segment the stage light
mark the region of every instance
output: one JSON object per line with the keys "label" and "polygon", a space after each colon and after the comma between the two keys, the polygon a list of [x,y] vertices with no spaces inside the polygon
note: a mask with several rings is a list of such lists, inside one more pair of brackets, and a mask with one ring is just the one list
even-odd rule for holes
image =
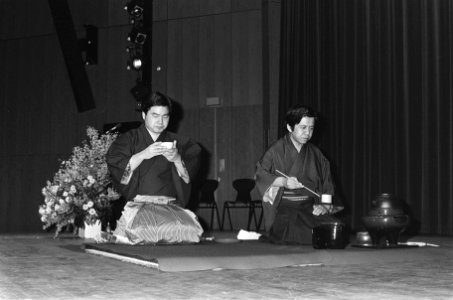
{"label": "stage light", "polygon": [[130,33],[127,39],[127,40],[136,44],[142,45],[144,44],[146,40],[147,34],[143,29],[137,28],[134,27]]}
{"label": "stage light", "polygon": [[127,69],[129,70],[133,69],[137,71],[142,67],[143,63],[142,59],[140,57],[136,56],[135,56],[128,62]]}
{"label": "stage light", "polygon": [[142,64],[142,60],[139,58],[137,57],[133,59],[132,64],[133,67],[138,70],[139,69],[141,68]]}
{"label": "stage light", "polygon": [[143,1],[137,0],[133,0],[126,4],[126,5],[124,8],[131,16],[136,18],[140,17],[143,13],[144,9]]}
{"label": "stage light", "polygon": [[98,28],[92,25],[84,25],[86,32],[86,37],[78,40],[78,44],[81,51],[82,57],[84,61],[85,65],[93,65],[97,64],[98,58]]}

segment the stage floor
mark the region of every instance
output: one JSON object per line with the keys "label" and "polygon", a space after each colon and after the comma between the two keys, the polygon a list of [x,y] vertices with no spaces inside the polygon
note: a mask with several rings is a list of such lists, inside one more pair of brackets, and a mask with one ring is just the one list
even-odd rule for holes
{"label": "stage floor", "polygon": [[[410,241],[419,241],[440,245],[446,252],[452,254],[441,259],[432,259],[424,261],[410,261],[402,263],[383,264],[288,267],[272,269],[204,271],[188,272],[162,272],[158,270],[85,253],[79,248],[85,240],[66,235],[54,240],[50,234],[41,235],[0,235],[0,299],[453,299],[453,242],[453,237],[433,237],[423,236],[411,238]],[[237,232],[215,232],[214,236],[221,237],[234,236]],[[410,256],[410,249],[400,249],[406,251]]]}

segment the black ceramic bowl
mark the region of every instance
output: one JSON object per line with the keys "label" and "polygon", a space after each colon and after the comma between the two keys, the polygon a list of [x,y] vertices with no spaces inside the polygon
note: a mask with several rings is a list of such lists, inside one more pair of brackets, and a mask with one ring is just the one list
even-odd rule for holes
{"label": "black ceramic bowl", "polygon": [[313,228],[312,233],[312,242],[313,248],[318,249],[344,249],[348,245],[349,241],[349,232],[344,223],[337,222],[332,223],[324,223]]}

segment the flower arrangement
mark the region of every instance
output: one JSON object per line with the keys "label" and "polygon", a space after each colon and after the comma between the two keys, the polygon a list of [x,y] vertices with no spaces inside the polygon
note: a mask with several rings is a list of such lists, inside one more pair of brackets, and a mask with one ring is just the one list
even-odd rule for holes
{"label": "flower arrangement", "polygon": [[54,176],[53,181],[47,181],[47,185],[41,190],[44,197],[44,204],[40,205],[39,212],[41,216],[41,220],[44,224],[43,229],[47,229],[56,224],[56,231],[55,236],[56,238],[66,225],[72,224],[76,227],[83,227],[85,223],[90,225],[94,224],[98,221],[105,221],[108,217],[110,210],[112,201],[117,200],[120,196],[111,186],[111,178],[107,166],[105,156],[110,146],[116,138],[118,134],[109,132],[100,135],[96,129],[88,126],[87,131],[88,140],[83,141],[82,146],[77,146],[73,148],[73,152],[69,159],[61,162],[60,168]]}

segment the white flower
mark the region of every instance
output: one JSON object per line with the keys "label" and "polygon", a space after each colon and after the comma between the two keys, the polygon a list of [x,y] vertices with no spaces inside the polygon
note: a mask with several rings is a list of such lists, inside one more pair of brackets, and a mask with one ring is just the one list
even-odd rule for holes
{"label": "white flower", "polygon": [[59,200],[60,205],[61,204],[65,203],[65,200],[61,198]]}
{"label": "white flower", "polygon": [[112,200],[117,200],[120,196],[119,194],[110,187],[107,190],[107,197]]}
{"label": "white flower", "polygon": [[49,188],[49,189],[51,193],[56,194],[58,190],[59,186],[58,185],[54,185]]}
{"label": "white flower", "polygon": [[89,182],[88,186],[92,186],[96,181],[92,175],[88,175],[87,178],[88,182]]}
{"label": "white flower", "polygon": [[70,193],[73,194],[77,193],[75,192],[77,191],[75,186],[73,185],[71,185],[70,189]]}
{"label": "white flower", "polygon": [[89,208],[87,204],[83,204],[82,208],[84,209],[82,210],[87,210]]}
{"label": "white flower", "polygon": [[68,192],[66,191],[64,191],[62,195],[63,197],[67,197],[68,196]]}
{"label": "white flower", "polygon": [[52,211],[51,207],[47,207],[46,210],[46,212],[47,214],[51,214],[52,212]]}
{"label": "white flower", "polygon": [[39,214],[44,215],[46,211],[45,207],[41,206],[39,209]]}
{"label": "white flower", "polygon": [[56,211],[60,209],[60,205],[56,204],[54,208]]}
{"label": "white flower", "polygon": [[89,208],[93,207],[94,204],[93,201],[90,200],[87,204],[87,205]]}
{"label": "white flower", "polygon": [[72,198],[68,196],[68,197],[65,198],[65,202],[67,203],[71,203],[72,202]]}
{"label": "white flower", "polygon": [[47,217],[43,215],[41,218],[41,221],[44,222],[46,221]]}
{"label": "white flower", "polygon": [[89,211],[89,214],[92,215],[96,215],[96,210],[93,208],[92,207]]}

